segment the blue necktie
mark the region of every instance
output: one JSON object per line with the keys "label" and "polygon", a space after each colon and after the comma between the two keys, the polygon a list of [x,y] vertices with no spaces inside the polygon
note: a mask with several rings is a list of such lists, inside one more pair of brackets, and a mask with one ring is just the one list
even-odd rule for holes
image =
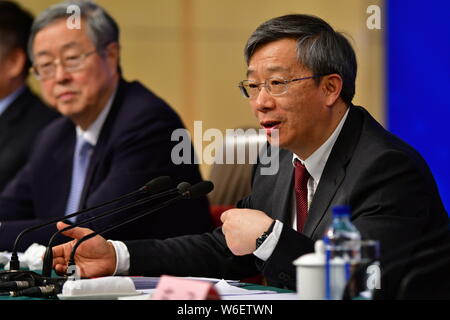
{"label": "blue necktie", "polygon": [[[90,157],[92,153],[93,147],[90,143],[81,137],[78,136],[75,150],[73,164],[72,177],[71,188],[66,208],[65,214],[68,215],[75,212],[79,210],[80,202],[86,176],[87,170],[89,165]],[[68,220],[75,222],[75,217]]]}

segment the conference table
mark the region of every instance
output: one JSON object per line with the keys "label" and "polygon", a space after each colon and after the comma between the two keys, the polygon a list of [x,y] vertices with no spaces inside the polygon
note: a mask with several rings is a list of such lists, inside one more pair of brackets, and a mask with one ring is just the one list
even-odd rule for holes
{"label": "conference table", "polygon": [[[294,291],[286,289],[284,289],[268,286],[250,283],[241,282],[240,284],[239,282],[239,288],[250,290],[257,292],[262,291],[272,291],[276,293],[294,293]],[[8,300],[12,301],[17,300],[17,301],[22,300],[60,300],[56,297],[44,298],[40,298],[24,296],[17,297],[7,296],[0,296],[0,300]],[[56,273],[53,270],[52,275],[52,277],[58,277]],[[0,267],[0,271],[3,271],[4,269]],[[180,278],[183,279],[183,277]]]}

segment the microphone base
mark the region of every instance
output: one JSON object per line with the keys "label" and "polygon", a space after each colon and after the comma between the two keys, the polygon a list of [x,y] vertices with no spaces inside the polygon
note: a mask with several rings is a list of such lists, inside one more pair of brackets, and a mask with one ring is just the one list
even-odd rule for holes
{"label": "microphone base", "polygon": [[52,266],[52,262],[53,258],[52,249],[51,247],[47,247],[45,253],[43,261],[42,276],[46,277],[50,277],[51,276]]}
{"label": "microphone base", "polygon": [[20,269],[20,262],[17,260],[15,260],[11,258],[10,263],[10,271],[19,271]]}

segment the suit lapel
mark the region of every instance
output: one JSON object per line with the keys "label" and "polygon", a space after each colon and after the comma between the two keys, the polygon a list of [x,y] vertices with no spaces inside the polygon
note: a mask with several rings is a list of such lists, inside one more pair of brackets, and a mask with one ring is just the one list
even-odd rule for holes
{"label": "suit lapel", "polygon": [[346,167],[353,154],[356,145],[360,136],[362,125],[362,118],[361,113],[358,107],[351,106],[346,121],[332,150],[326,164],[312,201],[308,216],[303,233],[310,238],[318,226],[329,209],[332,200],[338,189],[345,177],[346,171]]}
{"label": "suit lapel", "polygon": [[124,80],[120,80],[118,86],[116,94],[113,100],[111,108],[103,125],[96,145],[94,148],[93,153],[90,160],[80,201],[80,209],[87,208],[87,201],[92,189],[97,186],[94,186],[96,173],[99,169],[107,151],[109,140],[117,114],[123,102],[123,98],[125,91],[126,82]]}
{"label": "suit lapel", "polygon": [[291,217],[290,213],[292,212],[291,204],[292,206],[293,182],[293,171],[292,158],[293,154],[286,150],[280,150],[280,167],[279,165],[280,171],[277,178],[276,184],[273,189],[276,193],[276,196],[274,196],[274,201],[272,201],[272,218],[277,219],[286,223],[291,224]]}
{"label": "suit lapel", "polygon": [[70,191],[73,162],[73,158],[75,146],[76,136],[74,125],[69,119],[65,119],[66,124],[60,134],[60,139],[61,143],[54,150],[52,153],[52,158],[51,169],[46,173],[49,181],[46,186],[49,190],[48,195],[63,195],[52,198],[51,201],[53,203],[52,208],[54,208],[53,215],[57,216],[65,212],[67,202]]}
{"label": "suit lapel", "polygon": [[329,205],[342,181],[345,176],[345,169],[341,163],[334,163],[327,169],[326,167],[316,191],[308,214],[308,218],[305,225],[303,233],[308,237],[312,237],[312,235],[327,211]]}
{"label": "suit lapel", "polygon": [[31,96],[31,92],[29,90],[27,86],[24,91],[12,102],[0,116],[0,147],[2,147],[5,141],[9,140],[14,138],[14,135],[18,132],[11,132],[11,125],[16,121],[21,119],[21,116],[25,110],[27,106],[27,102]]}
{"label": "suit lapel", "polygon": [[9,125],[10,127],[10,123],[6,117],[3,116],[5,115],[0,115],[0,148],[2,148],[4,144],[10,137],[8,137],[8,133],[10,132]]}

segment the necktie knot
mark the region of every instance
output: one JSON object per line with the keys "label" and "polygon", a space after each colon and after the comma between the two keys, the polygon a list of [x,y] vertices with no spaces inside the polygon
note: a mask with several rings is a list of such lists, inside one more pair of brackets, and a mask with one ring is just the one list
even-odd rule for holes
{"label": "necktie knot", "polygon": [[296,158],[294,162],[295,170],[295,188],[298,190],[302,190],[307,189],[307,183],[310,176],[309,173],[304,165],[297,159]]}
{"label": "necktie knot", "polygon": [[91,152],[93,147],[92,144],[83,138],[79,138],[79,140],[77,140],[77,152],[79,156],[80,157],[82,158],[90,155],[90,151]]}

